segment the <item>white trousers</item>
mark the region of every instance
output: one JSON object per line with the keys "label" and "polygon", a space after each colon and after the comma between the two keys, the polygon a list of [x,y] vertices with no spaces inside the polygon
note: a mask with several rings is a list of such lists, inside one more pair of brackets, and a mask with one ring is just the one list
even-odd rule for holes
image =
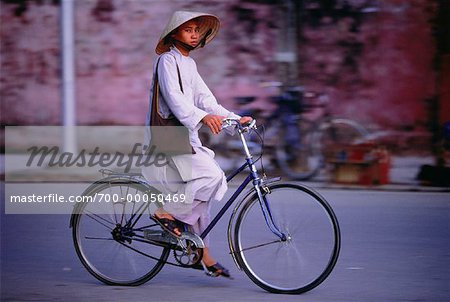
{"label": "white trousers", "polygon": [[[184,194],[186,200],[181,203],[167,202],[164,206],[164,210],[170,213],[177,219],[189,225],[191,231],[200,235],[206,228],[209,224],[211,220],[210,216],[211,202],[218,201],[222,199],[227,190],[227,185],[226,178],[223,171],[214,159],[214,152],[205,147],[193,147],[197,154],[192,154],[176,156],[170,159],[169,164],[159,167],[154,165],[142,168],[142,173],[149,184],[165,194]],[[209,241],[205,238],[205,245]]]}

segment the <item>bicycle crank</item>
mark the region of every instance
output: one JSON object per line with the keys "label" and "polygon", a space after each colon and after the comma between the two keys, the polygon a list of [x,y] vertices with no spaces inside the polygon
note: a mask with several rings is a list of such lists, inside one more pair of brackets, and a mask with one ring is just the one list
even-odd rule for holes
{"label": "bicycle crank", "polygon": [[181,236],[177,238],[178,244],[179,249],[174,249],[173,254],[175,259],[181,266],[186,267],[191,267],[195,266],[199,264],[203,256],[203,252],[204,244],[203,240],[197,235],[189,232],[183,232]]}

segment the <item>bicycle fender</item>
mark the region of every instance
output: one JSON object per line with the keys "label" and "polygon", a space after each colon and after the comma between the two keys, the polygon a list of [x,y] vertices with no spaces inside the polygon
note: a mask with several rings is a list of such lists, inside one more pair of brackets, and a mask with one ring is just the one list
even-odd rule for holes
{"label": "bicycle fender", "polygon": [[241,271],[243,270],[235,255],[235,251],[234,247],[235,245],[232,234],[233,234],[233,226],[234,228],[236,214],[238,213],[241,206],[243,204],[253,196],[256,192],[255,188],[253,187],[246,192],[244,196],[237,204],[234,208],[230,217],[227,233],[228,238],[228,242],[231,256],[237,268]]}
{"label": "bicycle fender", "polygon": [[[235,263],[238,269],[243,270],[235,255],[235,250],[234,248],[235,244],[233,238],[233,233],[234,229],[233,228],[235,223],[235,219],[242,205],[252,198],[257,195],[257,190],[253,187],[247,191],[242,199],[236,205],[233,210],[229,221],[227,233],[230,252]],[[276,177],[265,180],[262,184],[262,187],[272,184],[281,180],[281,177]]]}

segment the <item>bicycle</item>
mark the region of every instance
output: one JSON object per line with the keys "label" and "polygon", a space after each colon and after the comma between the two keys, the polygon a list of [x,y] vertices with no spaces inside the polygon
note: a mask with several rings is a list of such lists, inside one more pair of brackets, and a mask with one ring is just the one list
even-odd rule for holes
{"label": "bicycle", "polygon": [[[105,194],[115,201],[102,203],[86,202],[76,205],[70,221],[75,249],[79,258],[86,269],[97,279],[109,285],[137,286],[155,277],[165,264],[188,268],[194,268],[200,262],[204,245],[203,240],[236,200],[228,225],[228,243],[231,255],[237,267],[245,272],[256,285],[272,293],[298,294],[311,290],[323,282],[332,271],[337,261],[340,249],[340,231],[337,218],[327,201],[315,191],[301,184],[280,183],[280,177],[269,179],[260,176],[256,167],[257,160],[253,159],[246,142],[246,134],[252,131],[256,131],[255,120],[243,127],[238,120],[224,119],[224,127],[236,126],[245,155],[245,163],[226,179],[230,181],[245,169],[249,170],[248,175],[213,219],[210,224],[200,236],[184,230],[180,238],[174,237],[162,229],[151,217],[157,207],[161,206],[161,202],[142,202],[146,197],[160,193],[144,180],[140,174],[128,174],[109,172],[108,176],[92,184],[84,191],[83,196],[97,196]],[[239,197],[251,182],[252,185],[237,202]],[[174,260],[168,261],[171,250]]]}
{"label": "bicycle", "polygon": [[[330,101],[328,95],[324,93],[310,92],[303,93],[298,97],[301,101],[299,114],[291,116],[292,122],[297,125],[299,140],[295,140],[295,135],[288,141],[284,144],[278,146],[276,150],[276,157],[280,167],[285,174],[294,179],[301,180],[309,179],[317,175],[319,171],[326,166],[326,160],[334,147],[352,145],[366,141],[369,134],[365,127],[353,120],[345,118],[341,118],[333,116],[330,106]],[[308,118],[307,115],[316,109],[322,111],[319,117]],[[290,129],[281,129],[281,133],[290,131]],[[296,99],[291,97],[291,101]]]}
{"label": "bicycle", "polygon": [[[272,162],[287,176],[294,180],[307,180],[316,176],[326,165],[327,155],[332,147],[337,146],[349,145],[364,141],[369,133],[362,125],[350,119],[334,117],[329,106],[330,102],[326,93],[304,92],[302,88],[295,87],[289,89],[279,96],[272,98],[272,102],[276,104],[276,109],[271,112],[269,116],[264,118],[264,124],[266,128],[266,150],[272,158]],[[220,137],[215,137],[203,132],[203,138],[208,146],[221,154],[227,155],[240,149],[240,138],[225,141]],[[253,153],[261,152],[258,136],[254,136],[249,139],[248,144]],[[244,109],[238,114],[258,117],[260,119],[261,111],[252,109]],[[237,99],[240,105],[248,105],[255,101],[256,97],[242,97]],[[322,111],[320,116],[307,117],[315,109]]]}

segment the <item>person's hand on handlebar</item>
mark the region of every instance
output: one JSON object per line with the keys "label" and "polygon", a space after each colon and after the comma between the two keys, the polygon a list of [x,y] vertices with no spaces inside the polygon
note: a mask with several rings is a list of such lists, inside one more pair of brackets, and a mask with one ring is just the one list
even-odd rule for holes
{"label": "person's hand on handlebar", "polygon": [[243,116],[245,117],[241,117],[239,121],[241,125],[244,125],[250,123],[253,119],[254,118],[247,116]]}
{"label": "person's hand on handlebar", "polygon": [[226,118],[224,116],[209,114],[208,113],[201,121],[202,123],[209,127],[209,128],[213,134],[218,134],[222,129],[222,122],[223,118]]}
{"label": "person's hand on handlebar", "polygon": [[[208,114],[200,121],[204,124],[209,127],[209,128],[213,134],[218,134],[222,129],[222,122],[224,118],[223,116]],[[249,123],[254,120],[253,119],[253,118],[248,116],[244,116],[239,119],[239,124],[244,125]]]}

